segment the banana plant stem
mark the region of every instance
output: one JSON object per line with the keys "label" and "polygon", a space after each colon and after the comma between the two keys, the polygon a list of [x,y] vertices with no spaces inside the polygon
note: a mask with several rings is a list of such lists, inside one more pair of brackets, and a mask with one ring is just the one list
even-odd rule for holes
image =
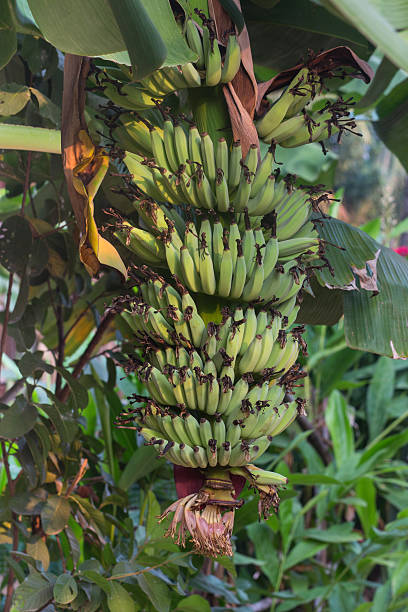
{"label": "banana plant stem", "polygon": [[33,151],[47,153],[61,154],[61,134],[59,130],[49,129],[22,125],[0,124],[0,149],[8,149]]}

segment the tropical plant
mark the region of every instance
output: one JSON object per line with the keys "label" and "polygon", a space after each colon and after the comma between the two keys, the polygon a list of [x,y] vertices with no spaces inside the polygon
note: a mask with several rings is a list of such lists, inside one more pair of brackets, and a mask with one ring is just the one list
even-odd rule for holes
{"label": "tropical plant", "polygon": [[[396,357],[406,355],[406,262],[359,231],[329,217],[320,209],[332,198],[330,192],[278,171],[281,151],[357,129],[346,90],[354,87],[351,76],[369,81],[372,69],[346,46],[311,55],[291,69],[288,55],[278,74],[267,73],[258,63],[253,71],[248,35],[239,7],[233,2],[128,3],[123,8],[112,2],[74,3],[68,15],[62,5],[33,0],[27,5],[9,3],[4,9],[4,60],[0,134],[0,146],[15,150],[4,155],[1,166],[6,188],[1,261],[8,274],[1,351],[5,353],[7,334],[13,336],[20,378],[5,394],[16,401],[4,411],[0,432],[5,470],[4,539],[10,543],[7,527],[12,527],[12,547],[16,552],[21,533],[26,543],[26,553],[13,553],[5,606],[10,608],[14,574],[22,580],[14,601],[14,610],[70,607],[74,609],[171,607],[168,585],[178,585],[177,609],[207,609],[203,598],[179,602],[195,569],[188,557],[161,537],[163,530],[154,523],[160,507],[149,489],[157,471],[154,449],[174,463],[178,499],[162,514],[167,530],[181,545],[189,535],[197,551],[218,558],[221,567],[234,571],[222,554],[232,555],[231,539],[235,510],[251,492],[236,497],[246,481],[260,494],[259,513],[265,516],[278,505],[277,488],[286,483],[287,469],[280,475],[251,464],[256,459],[269,468],[269,439],[282,431],[304,410],[305,397],[295,399],[292,392],[303,374],[296,362],[299,348],[306,349],[301,322],[335,323],[344,311],[345,335],[349,346]],[[327,421],[334,445],[337,474],[322,472],[313,485],[338,485],[336,501],[362,483],[367,485],[367,504],[372,506],[371,461],[354,449],[344,402],[336,393],[330,399]],[[300,600],[280,590],[285,571],[326,548],[317,537],[301,535],[302,516],[328,494],[326,486],[299,511],[288,488],[278,516],[284,545],[283,558],[267,575],[279,597],[297,605]],[[147,527],[135,538],[124,492],[141,477],[145,493],[138,520]],[[115,326],[124,342],[109,345],[108,372],[82,374],[84,366],[113,338]],[[355,39],[369,50],[369,43],[353,28],[319,6],[319,13],[340,38]],[[194,576],[191,587],[209,589],[232,604],[245,603],[242,593],[232,594],[224,584]],[[119,391],[140,406],[123,409],[121,395],[115,395],[117,364],[121,364],[133,382]],[[65,182],[52,155],[20,154],[16,150],[59,153],[59,103],[63,100],[61,132]],[[386,421],[386,413],[374,410],[367,424],[374,444]],[[122,291],[121,276],[113,270],[92,283],[87,275],[98,276],[108,265],[131,279],[123,292],[103,314],[104,304]],[[60,551],[62,567],[71,571],[59,575],[47,572],[54,545]],[[375,80],[358,104],[367,109],[377,101],[380,86]],[[259,3],[242,4],[248,22],[263,20]],[[303,600],[341,597],[333,581],[328,589]],[[341,459],[347,452],[354,472],[352,480],[341,472]],[[263,8],[271,18],[284,23],[285,9]],[[394,585],[388,599],[397,607],[402,590]],[[31,571],[25,579],[17,558],[28,561]],[[345,530],[340,543],[353,543],[357,535]],[[103,444],[94,436],[96,414],[102,431]],[[122,427],[140,432],[149,446],[138,446],[138,437]],[[80,266],[75,254],[75,221],[78,229]],[[262,529],[254,528],[252,541],[262,543]],[[80,485],[89,466],[88,478],[99,486]],[[61,52],[66,52],[62,95]],[[402,86],[388,95],[401,101]],[[53,366],[44,352],[50,348],[55,353]],[[283,525],[285,515],[291,515],[290,532]],[[86,535],[86,555],[77,547]],[[393,49],[379,44],[379,49],[392,56]],[[388,109],[381,82],[382,105]],[[329,507],[321,504],[319,519]],[[394,442],[391,457],[401,448]],[[16,56],[16,32],[21,33]],[[354,560],[341,571],[346,576]],[[102,467],[96,456],[104,451]]]}

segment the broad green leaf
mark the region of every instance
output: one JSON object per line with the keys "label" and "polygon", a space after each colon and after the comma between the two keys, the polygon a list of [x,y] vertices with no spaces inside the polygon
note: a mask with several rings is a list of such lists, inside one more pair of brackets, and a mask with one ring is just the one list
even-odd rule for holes
{"label": "broad green leaf", "polygon": [[304,57],[308,48],[317,51],[321,49],[328,49],[341,45],[350,46],[362,59],[367,59],[371,53],[371,45],[358,31],[353,24],[347,23],[324,7],[308,0],[291,0],[291,2],[279,2],[271,7],[266,6],[262,7],[248,0],[242,4],[244,16],[249,33],[254,60],[257,64],[271,68],[277,72],[287,69],[298,63],[300,58]]}
{"label": "broad green leaf", "polygon": [[29,6],[36,22],[43,35],[49,42],[62,51],[80,55],[93,56],[127,50],[126,46],[107,0],[88,0],[85,6],[80,0],[71,0],[68,12],[64,0],[55,0],[51,4],[45,0],[28,0]]}
{"label": "broad green leaf", "polygon": [[371,443],[362,454],[360,460],[360,465],[367,463],[375,463],[381,460],[383,461],[394,456],[402,446],[408,443],[408,429],[400,433],[390,436],[373,444]]}
{"label": "broad green leaf", "polygon": [[408,327],[406,323],[408,319],[408,263],[405,259],[386,247],[382,247],[377,266],[378,278],[380,293],[372,298],[369,292],[361,291],[345,292],[344,299],[345,334],[347,343],[351,348],[372,352],[397,359],[408,356]]}
{"label": "broad green leaf", "polygon": [[323,544],[315,542],[307,541],[298,542],[290,552],[286,560],[284,565],[284,569],[286,570],[311,557],[315,556],[319,552],[325,548],[326,548],[327,544]]}
{"label": "broad green leaf", "polygon": [[343,302],[344,292],[339,289],[329,289],[323,286],[313,277],[310,282],[313,293],[313,297],[308,293],[304,292],[302,301],[296,321],[298,323],[314,325],[335,325],[343,315],[344,309]]}
{"label": "broad green leaf", "polygon": [[[158,59],[163,54],[146,53],[146,40],[143,47],[138,46],[136,32],[141,33],[144,27],[149,28],[149,22],[153,24],[154,28],[148,31],[158,31],[159,37],[155,36],[151,42],[161,40],[167,50],[167,55],[162,65],[177,65],[193,61],[196,57],[186,44],[173,16],[168,0],[136,0],[132,2],[119,4],[122,13],[119,22],[115,19],[109,0],[87,0],[86,4],[78,0],[71,0],[68,12],[65,0],[54,0],[51,4],[46,0],[29,0],[29,5],[38,26],[46,40],[62,51],[84,56],[99,56],[126,51],[128,42],[132,55],[141,49],[140,57],[133,59],[140,62],[141,56],[144,60],[144,75],[159,67]],[[130,41],[130,33],[122,34],[121,29],[127,18],[135,30],[135,40]],[[149,20],[139,15],[149,15]],[[135,26],[139,17],[141,22]],[[122,60],[127,58],[123,55]]]}
{"label": "broad green leaf", "polygon": [[25,108],[31,97],[30,89],[27,86],[14,83],[9,83],[3,85],[0,89],[0,115],[7,116],[15,115]]}
{"label": "broad green leaf", "polygon": [[394,362],[386,357],[380,357],[376,363],[373,376],[368,389],[366,401],[366,408],[367,422],[371,441],[382,431],[388,417],[387,412],[387,406],[394,394],[395,374]]}
{"label": "broad green leaf", "polygon": [[18,362],[18,366],[23,377],[27,378],[35,373],[38,375],[43,372],[47,372],[48,374],[52,374],[54,370],[53,366],[52,366],[41,359],[42,353],[38,351],[34,353],[26,352]]}
{"label": "broad green leaf", "polygon": [[167,55],[167,48],[154,23],[143,6],[143,0],[123,0],[119,3],[115,0],[108,0],[108,2],[127,48],[131,63],[135,79],[140,80],[162,65]]}
{"label": "broad green leaf", "polygon": [[28,403],[24,396],[18,396],[12,406],[4,411],[0,419],[0,438],[12,439],[20,437],[31,431],[35,424],[37,419],[37,409],[32,404]]}
{"label": "broad green leaf", "polygon": [[[54,399],[54,404],[39,404],[38,407],[45,412],[53,424],[63,443],[71,443],[78,429],[78,423],[73,418],[68,407]],[[50,398],[53,399],[53,395],[50,391],[49,394]]]}
{"label": "broad green leaf", "polygon": [[336,584],[333,589],[329,596],[328,601],[330,606],[330,610],[334,610],[337,612],[348,612],[351,610],[355,611],[355,598],[352,593],[345,588],[343,584]]}
{"label": "broad green leaf", "polygon": [[357,29],[345,21],[337,17],[322,6],[319,6],[307,0],[291,0],[290,5],[279,2],[275,6],[263,8],[257,5],[252,0],[243,2],[244,17],[251,28],[251,22],[265,22],[283,26],[283,32],[287,27],[291,27],[301,30],[306,30],[315,33],[337,38],[343,41],[349,41],[366,48],[367,42]]}
{"label": "broad green leaf", "polygon": [[156,497],[153,492],[150,490],[146,493],[147,497],[147,515],[145,518],[145,522],[146,532],[147,536],[151,538],[159,537],[163,534],[163,529],[162,525],[158,524],[157,518],[160,514],[160,505]]}
{"label": "broad green leaf", "polygon": [[366,536],[368,538],[372,527],[376,527],[377,525],[379,516],[376,505],[376,490],[371,478],[367,477],[359,478],[356,485],[356,492],[357,496],[366,502],[367,506],[363,508],[358,506],[355,508],[359,517]]}
{"label": "broad green leaf", "polygon": [[163,462],[158,458],[157,453],[151,446],[141,446],[135,450],[131,458],[125,467],[121,475],[117,486],[126,492],[136,481],[145,476],[155,469],[163,465]]}
{"label": "broad green leaf", "polygon": [[384,57],[376,71],[373,79],[370,84],[370,85],[365,94],[358,102],[355,109],[359,112],[366,110],[377,103],[379,98],[383,96],[386,88],[390,84],[398,69],[388,58]]}
{"label": "broad green leaf", "polygon": [[[408,327],[405,323],[408,319],[408,262],[390,249],[382,246],[362,231],[336,219],[330,218],[318,226],[319,235],[330,243],[343,247],[345,252],[331,246],[327,246],[327,254],[336,276],[331,276],[328,270],[319,271],[317,276],[322,284],[343,287],[349,285],[347,290],[337,295],[343,299],[345,336],[349,348],[376,353],[396,358],[408,356]],[[331,308],[334,320],[338,316],[340,304],[330,296],[327,301],[328,290],[321,289],[318,293],[318,303],[315,307],[313,298],[305,297],[305,308],[301,309],[297,321],[302,323],[319,324],[326,323],[331,317],[327,309]],[[373,260],[379,250],[378,261],[371,264],[371,272],[376,269],[379,294],[374,296],[372,291],[352,289],[355,280],[352,268],[363,269],[367,261]]]}
{"label": "broad green leaf", "polygon": [[376,589],[375,595],[373,599],[373,603],[371,609],[370,607],[370,612],[383,612],[388,609],[388,604],[391,600],[392,593],[391,592],[391,581],[389,580],[383,584]]}
{"label": "broad green leaf", "polygon": [[114,581],[111,581],[111,585],[110,591],[107,598],[108,607],[110,612],[135,612],[136,606],[130,594],[126,590],[123,586]]}
{"label": "broad green leaf", "polygon": [[208,601],[199,595],[192,595],[180,601],[176,609],[175,608],[175,612],[212,612]]}
{"label": "broad green leaf", "polygon": [[33,491],[25,491],[14,495],[10,502],[10,507],[15,513],[20,514],[32,515],[39,514],[41,509],[47,498],[47,493],[45,489],[41,488]]}
{"label": "broad green leaf", "polygon": [[[32,234],[30,225],[27,220],[19,215],[14,215],[9,217],[2,223],[0,235],[0,264],[8,270],[21,275],[27,264],[32,246]],[[1,140],[1,129],[0,131],[0,147],[3,148],[3,144]]]}
{"label": "broad green leaf", "polygon": [[190,583],[191,586],[205,592],[210,592],[217,596],[224,597],[227,603],[237,604],[240,602],[229,584],[213,575],[197,574]]}
{"label": "broad green leaf", "polygon": [[80,569],[80,575],[85,578],[99,586],[108,596],[111,590],[111,582],[113,581],[109,581],[101,574],[103,568],[99,567],[97,572],[95,567],[95,569],[82,569],[82,567],[93,567],[95,561],[98,566],[100,565],[97,561],[90,559],[81,564]]}
{"label": "broad green leaf", "polygon": [[407,146],[408,142],[406,129],[408,125],[407,115],[408,103],[408,79],[405,80],[394,87],[390,93],[383,97],[376,109],[379,119],[373,122],[374,128],[378,135],[387,147],[395,154],[407,171],[408,163]]}
{"label": "broad green leaf", "polygon": [[17,50],[17,35],[12,20],[7,0],[0,0],[0,70],[7,65]]}
{"label": "broad green leaf", "polygon": [[[22,274],[23,274],[20,280],[19,292],[12,312],[10,314],[9,319],[9,323],[13,324],[19,321],[22,317],[26,309],[29,295],[29,276],[27,268]],[[1,199],[0,201],[0,208],[1,206]]]}
{"label": "broad green leaf", "polygon": [[170,590],[163,580],[162,580],[151,573],[145,572],[137,576],[137,581],[139,586],[147,596],[157,612],[169,612],[171,603]]}
{"label": "broad green leaf", "polygon": [[88,395],[87,391],[83,385],[79,383],[77,379],[72,376],[72,374],[62,367],[56,367],[55,369],[60,373],[65,380],[71,391],[71,395],[73,403],[77,411],[83,410],[86,406],[88,402]]}
{"label": "broad green leaf", "polygon": [[330,433],[332,441],[334,454],[338,468],[354,453],[353,432],[348,418],[346,402],[343,396],[337,391],[333,391],[330,395],[325,415],[326,423]]}
{"label": "broad green leaf", "polygon": [[371,609],[371,602],[366,602],[359,605],[355,608],[354,612],[369,612]]}
{"label": "broad green leaf", "polygon": [[143,5],[151,20],[159,32],[167,48],[167,55],[162,65],[165,66],[175,66],[195,61],[197,58],[196,54],[190,49],[180,31],[173,14],[169,0],[155,0],[155,3],[150,0],[142,0]]}
{"label": "broad green leaf", "polygon": [[273,532],[270,527],[263,523],[253,523],[247,527],[248,536],[255,547],[255,555],[257,559],[259,558],[263,563],[261,567],[262,572],[267,576],[273,585],[278,577],[279,559],[273,544]]}
{"label": "broad green leaf", "polygon": [[42,508],[41,515],[42,526],[46,534],[51,535],[57,534],[67,526],[71,513],[71,508],[69,502],[65,497],[54,495],[48,497],[47,501]]}
{"label": "broad green leaf", "polygon": [[34,36],[40,36],[40,32],[36,26],[33,16],[30,9],[28,5],[28,0],[16,0],[13,2],[9,2],[10,9],[14,12],[13,17],[14,24],[18,33],[27,34]]}
{"label": "broad green leaf", "polygon": [[64,532],[66,536],[70,549],[70,553],[74,566],[78,563],[81,553],[81,548],[80,543],[73,529],[69,526],[65,528]]}
{"label": "broad green leaf", "polygon": [[[406,28],[407,13],[406,4],[397,0],[358,0],[325,0],[325,4],[334,8],[348,21],[352,24],[386,56],[390,61],[403,70],[408,71],[408,42],[395,28]],[[390,5],[397,9],[390,13]],[[402,24],[400,18],[403,14]],[[398,19],[396,16],[400,10]]]}
{"label": "broad green leaf", "polygon": [[38,610],[43,608],[53,597],[53,588],[51,583],[36,572],[32,571],[17,588],[14,595],[12,608],[13,612],[35,612]]}
{"label": "broad green leaf", "polygon": [[355,279],[352,267],[359,269],[365,268],[366,262],[374,259],[376,253],[380,247],[373,239],[359,229],[333,218],[329,218],[318,224],[318,230],[320,237],[327,242],[325,254],[330,262],[334,269],[334,276],[327,267],[317,272],[317,277],[320,283],[332,287],[344,288],[354,282]]}
{"label": "broad green leaf", "polygon": [[398,597],[407,593],[408,591],[408,553],[405,553],[400,560],[392,573],[391,578],[391,585],[393,597]]}
{"label": "broad green leaf", "polygon": [[54,127],[59,128],[61,121],[61,109],[46,96],[41,92],[37,89],[30,87],[30,92],[35,98],[37,102],[38,106],[38,111],[42,118],[47,120],[51,122]]}
{"label": "broad green leaf", "polygon": [[353,527],[352,523],[346,523],[344,524],[332,525],[326,529],[313,528],[305,530],[304,534],[304,538],[309,539],[330,543],[342,543],[358,541],[362,539],[361,533],[351,531]]}
{"label": "broad green leaf", "polygon": [[47,545],[41,536],[36,536],[27,542],[26,547],[27,554],[31,555],[34,559],[40,561],[42,565],[44,571],[47,571],[50,563],[50,557]]}
{"label": "broad green leaf", "polygon": [[77,584],[75,580],[71,574],[66,573],[59,576],[56,581],[53,588],[53,593],[56,603],[64,605],[71,603],[76,597],[78,593],[78,588]]}

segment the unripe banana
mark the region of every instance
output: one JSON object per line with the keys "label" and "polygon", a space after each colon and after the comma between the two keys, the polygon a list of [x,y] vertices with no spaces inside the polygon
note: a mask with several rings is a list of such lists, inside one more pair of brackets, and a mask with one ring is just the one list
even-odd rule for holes
{"label": "unripe banana", "polygon": [[192,63],[187,63],[181,67],[182,74],[185,80],[187,87],[193,87],[193,88],[201,86],[201,80],[200,76],[198,72]]}
{"label": "unripe banana", "polygon": [[259,136],[262,138],[274,130],[282,122],[294,101],[294,94],[290,91],[303,83],[304,79],[307,78],[308,70],[307,68],[300,70],[279,98],[271,107],[263,117],[258,121],[256,125]]}
{"label": "unripe banana", "polygon": [[230,193],[234,191],[238,186],[240,182],[242,166],[241,168],[242,150],[240,140],[233,143],[229,158],[228,183]]}
{"label": "unripe banana", "polygon": [[164,121],[163,132],[163,137],[165,150],[168,163],[172,172],[177,172],[179,166],[177,157],[175,149],[174,138],[174,126],[171,120],[168,119]]}
{"label": "unripe banana", "polygon": [[200,34],[195,23],[194,19],[187,19],[186,22],[186,35],[188,43],[190,47],[193,51],[197,53],[198,57],[196,64],[199,69],[204,68],[205,64],[205,59],[203,46]]}
{"label": "unripe banana", "polygon": [[241,61],[241,50],[238,42],[236,36],[230,34],[228,40],[226,52],[223,65],[220,79],[222,83],[227,83],[233,80],[239,69]]}
{"label": "unripe banana", "polygon": [[[215,39],[211,40],[210,38],[207,48],[207,52],[205,57],[206,67],[206,85],[210,87],[217,86],[221,79],[222,68],[221,61],[221,56],[217,40]],[[204,25],[203,30],[203,35],[205,35],[204,33],[207,28]]]}

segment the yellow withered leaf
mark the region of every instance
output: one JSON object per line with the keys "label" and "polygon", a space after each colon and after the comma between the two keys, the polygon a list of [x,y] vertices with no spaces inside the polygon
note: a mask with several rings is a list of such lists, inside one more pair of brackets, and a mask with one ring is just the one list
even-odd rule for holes
{"label": "yellow withered leaf", "polygon": [[102,148],[94,146],[86,132],[82,129],[77,137],[83,146],[83,153],[80,163],[73,169],[73,183],[76,191],[86,199],[85,232],[81,237],[79,249],[80,257],[90,275],[96,274],[95,263],[93,255],[95,255],[100,264],[107,265],[116,269],[127,279],[127,273],[126,268],[119,254],[113,245],[99,234],[94,217],[94,198],[106,174],[109,164],[109,157]]}

